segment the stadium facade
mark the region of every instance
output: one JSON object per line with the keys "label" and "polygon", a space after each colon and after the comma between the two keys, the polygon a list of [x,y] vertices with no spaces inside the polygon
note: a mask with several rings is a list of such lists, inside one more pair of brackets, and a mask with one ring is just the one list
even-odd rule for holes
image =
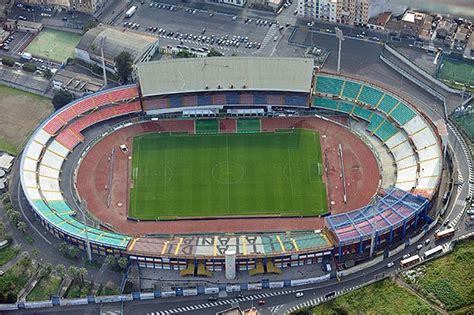
{"label": "stadium facade", "polygon": [[[376,83],[329,73],[315,72],[312,60],[293,58],[253,58],[223,57],[144,63],[137,65],[138,83],[102,91],[76,100],[49,116],[32,134],[22,154],[20,175],[23,191],[37,218],[52,234],[84,250],[89,242],[93,254],[127,256],[143,267],[178,270],[183,274],[191,274],[196,268],[201,275],[224,269],[226,250],[236,251],[236,265],[238,270],[249,270],[256,273],[277,271],[281,268],[321,262],[334,256],[339,260],[367,257],[372,245],[375,251],[383,250],[406,239],[409,234],[418,232],[429,219],[430,200],[436,197],[442,169],[441,141],[434,125],[407,100]],[[74,150],[81,148],[76,154],[84,156],[96,139],[88,139],[83,132],[113,118],[116,123],[112,129],[102,134],[97,138],[112,137],[116,131],[136,123],[154,119],[163,114],[176,113],[207,117],[225,113],[238,116],[267,114],[275,108],[291,109],[292,113],[305,112],[322,115],[338,113],[367,124],[367,132],[378,140],[392,156],[397,170],[393,185],[379,192],[368,206],[345,213],[326,216],[324,229],[315,231],[251,233],[228,235],[181,235],[175,236],[128,235],[112,232],[106,221],[96,227],[86,225],[75,215],[84,210],[80,196],[71,197],[64,193],[65,181],[73,182],[74,174],[63,173],[63,165]]]}

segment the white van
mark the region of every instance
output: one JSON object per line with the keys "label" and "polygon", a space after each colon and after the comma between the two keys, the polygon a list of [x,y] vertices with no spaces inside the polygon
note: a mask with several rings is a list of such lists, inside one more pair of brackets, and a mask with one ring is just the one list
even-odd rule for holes
{"label": "white van", "polygon": [[330,264],[326,264],[326,270],[327,272],[331,272],[332,270],[331,265]]}

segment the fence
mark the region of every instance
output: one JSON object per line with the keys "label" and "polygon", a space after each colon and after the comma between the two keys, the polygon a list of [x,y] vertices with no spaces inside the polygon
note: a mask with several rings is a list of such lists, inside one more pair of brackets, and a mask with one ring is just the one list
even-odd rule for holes
{"label": "fence", "polygon": [[289,279],[280,281],[270,281],[266,279],[256,282],[250,283],[228,284],[219,284],[218,286],[206,287],[199,286],[195,287],[177,287],[172,290],[163,291],[159,290],[152,292],[133,292],[129,294],[123,294],[111,296],[87,296],[86,298],[68,299],[59,299],[55,297],[48,301],[30,302],[11,304],[0,304],[0,311],[5,311],[22,309],[45,308],[91,304],[97,304],[123,302],[138,300],[150,300],[160,298],[169,298],[179,296],[196,296],[201,294],[208,295],[218,294],[221,291],[232,292],[251,291],[289,287],[294,287],[315,284],[327,281],[332,277],[329,273],[319,277],[293,280]]}

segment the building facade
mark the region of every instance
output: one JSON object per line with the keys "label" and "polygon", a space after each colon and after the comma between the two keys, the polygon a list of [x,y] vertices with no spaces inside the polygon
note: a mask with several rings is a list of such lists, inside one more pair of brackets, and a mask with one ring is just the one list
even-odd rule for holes
{"label": "building facade", "polygon": [[56,9],[64,9],[77,11],[90,14],[94,13],[98,10],[102,8],[108,0],[24,0],[23,2],[28,4],[35,5],[44,5],[52,7]]}
{"label": "building facade", "polygon": [[404,8],[397,4],[389,0],[298,0],[298,16],[302,18],[313,20],[319,20],[357,26],[367,26],[369,22],[369,19],[376,17],[385,12],[391,12],[395,15],[400,14],[404,11]]}

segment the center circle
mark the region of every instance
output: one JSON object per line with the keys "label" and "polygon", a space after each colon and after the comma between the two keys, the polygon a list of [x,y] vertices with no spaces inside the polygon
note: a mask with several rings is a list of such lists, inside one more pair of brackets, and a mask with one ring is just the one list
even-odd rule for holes
{"label": "center circle", "polygon": [[241,181],[244,175],[244,169],[242,165],[238,163],[229,161],[225,161],[217,164],[213,167],[212,172],[212,176],[214,180],[220,184],[233,184],[237,183]]}

